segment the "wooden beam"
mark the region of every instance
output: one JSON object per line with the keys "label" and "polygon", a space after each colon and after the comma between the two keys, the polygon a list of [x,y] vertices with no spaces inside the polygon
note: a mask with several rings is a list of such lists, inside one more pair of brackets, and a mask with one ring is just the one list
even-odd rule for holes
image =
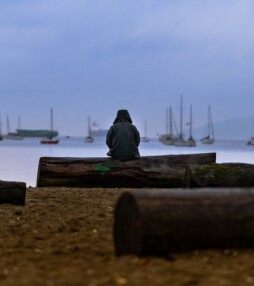
{"label": "wooden beam", "polygon": [[1,181],[0,179],[0,204],[10,204],[23,205],[25,204],[26,190],[26,184],[22,182],[5,181]]}
{"label": "wooden beam", "polygon": [[201,249],[225,248],[240,247],[254,247],[254,213],[253,209],[254,201],[254,188],[232,188],[206,188],[202,189],[174,190],[133,191],[122,194],[116,204],[114,216],[114,244],[116,256],[125,255],[150,256],[167,256],[173,253]]}
{"label": "wooden beam", "polygon": [[127,162],[123,162],[109,158],[68,158],[46,157],[40,158],[37,177],[37,187],[49,187],[53,186],[64,187],[98,187],[111,188],[128,187],[133,188],[156,187],[166,188],[169,187],[181,187],[186,185],[185,178],[186,167],[195,165],[215,163],[216,159],[216,153],[203,153],[199,154],[174,155],[160,156],[149,156]]}

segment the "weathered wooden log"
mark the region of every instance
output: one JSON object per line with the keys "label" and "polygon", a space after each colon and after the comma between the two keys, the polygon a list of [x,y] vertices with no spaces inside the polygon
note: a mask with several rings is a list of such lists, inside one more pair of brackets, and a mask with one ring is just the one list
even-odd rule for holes
{"label": "weathered wooden log", "polygon": [[66,158],[44,157],[40,158],[38,169],[37,182],[37,187],[61,186],[70,187],[101,187],[108,188],[129,187],[133,188],[146,187],[159,187],[163,188],[170,187],[181,187],[185,185],[185,176],[186,166],[191,166],[197,164],[204,164],[215,163],[216,157],[216,153],[202,153],[200,154],[174,155],[160,156],[147,156],[133,161],[123,162],[109,158]]}
{"label": "weathered wooden log", "polygon": [[186,179],[188,187],[254,187],[254,164],[236,163],[225,163],[221,164],[214,164],[195,166],[189,167],[188,173]]}
{"label": "weathered wooden log", "polygon": [[244,247],[254,247],[254,188],[245,189],[241,188],[206,188],[202,189],[174,190],[137,191],[127,192],[121,195],[115,206],[114,221],[114,242],[115,252],[116,256],[125,255],[150,256],[162,256],[166,257],[173,253],[202,249],[206,249]]}
{"label": "weathered wooden log", "polygon": [[26,184],[22,182],[5,181],[1,181],[0,179],[0,204],[10,204],[23,205],[25,204],[26,190]]}

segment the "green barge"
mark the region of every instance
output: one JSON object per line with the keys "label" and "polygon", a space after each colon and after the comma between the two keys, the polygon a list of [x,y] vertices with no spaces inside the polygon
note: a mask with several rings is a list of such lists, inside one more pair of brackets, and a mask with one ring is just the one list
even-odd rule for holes
{"label": "green barge", "polygon": [[44,129],[46,130],[40,129],[36,130],[22,129],[17,129],[16,131],[18,136],[25,137],[33,137],[52,138],[58,136],[58,131],[54,130],[50,130]]}

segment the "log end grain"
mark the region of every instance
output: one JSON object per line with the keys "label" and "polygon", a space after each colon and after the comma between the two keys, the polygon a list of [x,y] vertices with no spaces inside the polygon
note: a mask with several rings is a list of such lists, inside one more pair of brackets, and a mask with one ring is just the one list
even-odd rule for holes
{"label": "log end grain", "polygon": [[0,204],[8,204],[23,205],[25,204],[26,194],[26,184],[23,182],[14,182],[0,181]]}
{"label": "log end grain", "polygon": [[142,250],[142,225],[139,208],[134,197],[131,193],[125,192],[119,199],[115,207],[113,232],[115,251],[116,256],[125,255],[140,255]]}

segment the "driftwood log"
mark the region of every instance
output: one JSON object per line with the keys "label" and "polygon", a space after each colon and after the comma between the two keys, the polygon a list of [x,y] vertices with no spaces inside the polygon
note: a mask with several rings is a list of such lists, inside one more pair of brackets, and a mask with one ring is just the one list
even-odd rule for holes
{"label": "driftwood log", "polygon": [[215,163],[216,159],[216,153],[202,153],[200,154],[174,155],[160,156],[147,156],[133,161],[123,162],[109,158],[68,158],[46,157],[40,158],[37,177],[37,187],[48,187],[52,186],[65,187],[96,187],[113,188],[126,187],[135,188],[156,187],[160,188],[175,187],[182,187],[186,185],[185,178],[186,167],[191,166],[205,164]]}
{"label": "driftwood log", "polygon": [[186,174],[186,186],[189,187],[254,187],[254,164],[236,163],[223,163],[221,164],[214,164],[194,166],[188,168],[188,172]]}
{"label": "driftwood log", "polygon": [[151,256],[169,256],[173,253],[203,249],[246,247],[254,248],[254,188],[245,189],[241,188],[215,188],[205,188],[203,189],[173,190],[136,191],[128,192],[121,195],[115,207],[114,222],[114,240],[115,252],[117,256],[124,255]]}
{"label": "driftwood log", "polygon": [[10,204],[23,205],[25,204],[26,190],[26,184],[22,182],[2,181],[0,181],[0,204]]}

